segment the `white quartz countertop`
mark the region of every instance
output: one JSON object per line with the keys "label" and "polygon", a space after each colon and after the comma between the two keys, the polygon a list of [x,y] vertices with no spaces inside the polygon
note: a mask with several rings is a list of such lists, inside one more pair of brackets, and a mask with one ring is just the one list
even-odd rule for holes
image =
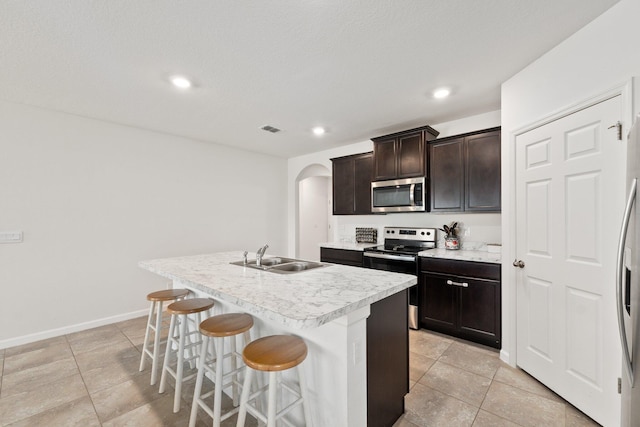
{"label": "white quartz countertop", "polygon": [[364,243],[342,242],[328,242],[326,243],[320,243],[320,247],[324,248],[337,249],[351,250],[358,251],[364,251],[365,248],[378,246],[378,243]]}
{"label": "white quartz countertop", "polygon": [[175,286],[190,286],[212,296],[239,306],[250,314],[269,319],[294,328],[314,328],[341,317],[353,311],[397,293],[417,283],[416,276],[348,266],[330,264],[326,267],[290,274],[280,274],[229,264],[242,259],[242,251],[140,261],[139,267],[174,281]]}
{"label": "white quartz countertop", "polygon": [[501,264],[501,253],[493,253],[485,251],[459,250],[450,250],[439,248],[419,252],[419,256],[422,257],[438,258],[458,260],[469,261],[483,262]]}

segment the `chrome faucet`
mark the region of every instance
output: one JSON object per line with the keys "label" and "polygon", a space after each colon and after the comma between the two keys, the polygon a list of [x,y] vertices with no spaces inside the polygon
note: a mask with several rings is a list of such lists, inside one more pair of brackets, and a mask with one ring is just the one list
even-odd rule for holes
{"label": "chrome faucet", "polygon": [[265,244],[263,247],[259,248],[256,254],[256,264],[257,266],[261,266],[261,262],[264,255],[264,254],[269,246],[267,245],[269,244]]}
{"label": "chrome faucet", "polygon": [[248,254],[248,251],[244,251],[243,254],[243,264],[245,264],[245,266],[248,262],[247,258]]}

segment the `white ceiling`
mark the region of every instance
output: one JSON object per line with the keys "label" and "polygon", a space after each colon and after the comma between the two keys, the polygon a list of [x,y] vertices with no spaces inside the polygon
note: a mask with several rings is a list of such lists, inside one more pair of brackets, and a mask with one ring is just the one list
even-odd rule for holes
{"label": "white ceiling", "polygon": [[[619,0],[250,0],[107,0],[5,0],[0,3],[0,99],[285,157],[318,151],[426,124],[433,124],[500,109],[500,84],[613,5]],[[183,92],[168,85],[168,77],[177,72],[194,78],[197,87]],[[453,88],[452,96],[445,100],[431,99],[432,90],[443,85]],[[328,133],[318,138],[310,130],[318,125],[327,126]],[[266,124],[283,130],[275,135],[259,129]]]}

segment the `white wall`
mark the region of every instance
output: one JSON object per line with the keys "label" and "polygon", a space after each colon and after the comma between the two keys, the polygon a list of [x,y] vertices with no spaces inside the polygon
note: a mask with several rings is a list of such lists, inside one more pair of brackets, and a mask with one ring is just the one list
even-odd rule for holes
{"label": "white wall", "polygon": [[[514,163],[515,155],[513,148],[514,134],[519,129],[620,85],[627,83],[631,77],[640,75],[640,56],[637,52],[639,37],[637,21],[640,14],[640,3],[636,0],[621,0],[619,3],[502,85],[502,154],[503,158],[502,189],[503,200],[502,204],[503,236],[509,237],[503,240],[503,256],[506,261],[517,257],[515,249],[515,206],[513,202]],[[515,328],[515,269],[508,263],[503,263],[503,359],[515,364],[516,333]],[[625,132],[629,129],[631,115],[626,113],[624,126]],[[624,188],[612,189],[617,192],[617,198],[623,199]],[[623,205],[610,208],[623,210]]]}
{"label": "white wall", "polygon": [[[454,220],[459,221],[468,229],[469,234],[463,238],[463,246],[465,241],[469,244],[478,242],[491,243],[499,243],[501,239],[501,229],[500,214],[475,214],[453,213],[444,214],[428,213],[401,213],[397,214],[377,215],[333,216],[330,219],[330,241],[351,240],[355,238],[355,226],[374,227],[379,229],[379,239],[382,240],[382,226],[402,226],[439,227]],[[308,166],[314,164],[321,164],[331,170],[331,158],[371,151],[373,147],[372,141],[368,140],[337,148],[289,159],[288,164],[289,199],[294,200],[296,188],[294,184],[297,176]],[[445,137],[493,127],[500,126],[500,111],[496,111],[440,124],[430,124],[433,128],[440,132],[439,137]],[[290,221],[288,231],[289,247],[293,249],[296,236],[295,224]],[[290,218],[295,218],[295,206],[290,202],[289,209]]]}
{"label": "white wall", "polygon": [[138,268],[137,262],[144,259],[243,249],[254,251],[268,241],[271,253],[284,253],[288,250],[286,238],[286,160],[191,140],[30,107],[0,102],[0,150],[3,159],[0,171],[0,231],[20,230],[24,231],[24,243],[0,245],[0,348],[11,346],[132,316],[147,310],[146,294],[165,286],[166,281]]}

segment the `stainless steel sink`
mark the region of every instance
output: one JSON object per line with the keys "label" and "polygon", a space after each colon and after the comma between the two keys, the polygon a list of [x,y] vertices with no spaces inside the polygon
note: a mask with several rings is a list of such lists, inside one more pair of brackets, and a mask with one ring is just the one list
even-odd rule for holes
{"label": "stainless steel sink", "polygon": [[269,270],[271,271],[281,273],[290,273],[308,270],[326,266],[323,264],[315,262],[299,261],[294,262],[286,263],[274,266]]}
{"label": "stainless steel sink", "polygon": [[288,258],[280,257],[263,258],[259,267],[256,263],[256,260],[248,260],[246,265],[244,261],[239,261],[233,262],[230,264],[266,271],[282,274],[290,274],[327,266],[327,264],[323,264],[318,262],[314,262]]}

